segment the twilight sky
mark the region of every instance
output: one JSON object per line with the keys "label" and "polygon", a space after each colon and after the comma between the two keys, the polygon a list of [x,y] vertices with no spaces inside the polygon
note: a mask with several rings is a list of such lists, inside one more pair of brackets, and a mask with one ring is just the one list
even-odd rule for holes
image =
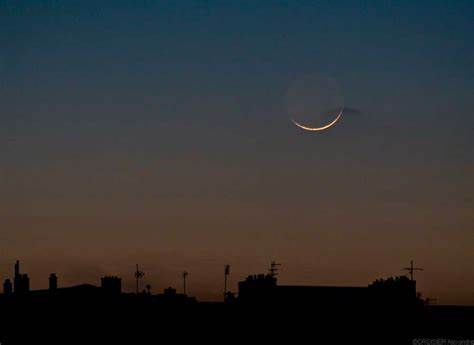
{"label": "twilight sky", "polygon": [[[417,275],[418,287],[426,297],[438,298],[438,303],[474,304],[474,44],[474,3],[470,1],[325,2],[319,1],[100,1],[0,1],[0,279],[12,275],[14,259],[20,258],[32,279],[32,288],[44,288],[50,271],[58,273],[60,284],[97,283],[102,274],[122,275],[126,289],[132,290],[134,265],[139,262],[155,292],[170,285],[181,287],[180,273],[187,269],[189,292],[201,299],[219,299],[222,289],[224,264],[232,264],[231,288],[249,273],[264,272],[272,259],[283,263],[279,282],[287,284],[366,285],[376,278],[402,274],[410,259],[426,269]],[[344,90],[345,105],[361,112],[348,112],[334,127],[322,133],[303,132],[290,123],[287,107],[288,88],[295,79],[316,73],[333,76]]]}

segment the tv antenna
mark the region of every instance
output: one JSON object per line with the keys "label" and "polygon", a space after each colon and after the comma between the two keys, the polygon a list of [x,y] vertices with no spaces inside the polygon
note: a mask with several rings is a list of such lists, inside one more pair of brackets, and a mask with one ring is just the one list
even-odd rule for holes
{"label": "tv antenna", "polygon": [[144,272],[139,270],[139,267],[137,263],[136,266],[136,270],[134,274],[136,281],[136,293],[138,296],[139,292],[139,281],[145,274]]}
{"label": "tv antenna", "polygon": [[410,262],[410,267],[406,267],[402,269],[408,271],[409,271],[410,275],[410,280],[413,281],[414,281],[414,271],[422,271],[425,269],[421,268],[414,267],[414,263],[412,259]]}
{"label": "tv antenna", "polygon": [[272,277],[276,277],[278,274],[278,266],[281,266],[281,264],[274,261],[272,261],[270,267],[269,271],[269,275]]}
{"label": "tv antenna", "polygon": [[230,274],[230,265],[228,264],[226,264],[224,268],[224,300],[225,300],[227,292],[227,281],[228,277]]}
{"label": "tv antenna", "polygon": [[182,274],[183,280],[183,292],[185,296],[186,294],[186,280],[189,273],[186,271],[185,270]]}

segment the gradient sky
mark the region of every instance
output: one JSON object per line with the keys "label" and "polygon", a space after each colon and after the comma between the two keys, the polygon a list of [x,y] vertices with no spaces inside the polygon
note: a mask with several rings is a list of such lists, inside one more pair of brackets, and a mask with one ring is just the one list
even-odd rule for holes
{"label": "gradient sky", "polygon": [[[21,259],[35,289],[46,287],[48,273],[57,272],[62,286],[85,282],[98,283],[101,274],[122,275],[127,290],[133,289],[134,263],[139,263],[146,274],[144,279],[156,292],[169,285],[181,287],[180,272],[189,271],[189,292],[201,299],[218,299],[222,289],[224,264],[232,264],[231,288],[249,273],[263,272],[273,259],[283,263],[280,280],[284,284],[366,285],[377,278],[399,275],[411,258],[426,270],[417,276],[419,290],[427,297],[437,298],[439,304],[474,304],[474,44],[474,3],[470,1],[337,1],[103,1],[0,1],[0,278],[12,277],[14,259]],[[360,110],[343,116],[342,121],[325,133],[307,133],[296,128],[289,120],[286,96],[289,85],[300,76],[320,73],[334,77],[343,88],[346,106]]]}

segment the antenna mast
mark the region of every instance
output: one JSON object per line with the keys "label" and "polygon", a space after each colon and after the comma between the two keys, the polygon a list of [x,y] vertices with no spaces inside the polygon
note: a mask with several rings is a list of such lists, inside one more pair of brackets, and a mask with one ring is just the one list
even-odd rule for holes
{"label": "antenna mast", "polygon": [[144,276],[144,272],[139,270],[139,267],[137,263],[136,265],[136,270],[134,274],[134,275],[136,279],[136,293],[138,296],[139,292],[139,280]]}
{"label": "antenna mast", "polygon": [[270,267],[269,271],[269,275],[272,277],[276,277],[278,274],[278,266],[281,266],[281,264],[274,261],[272,261]]}
{"label": "antenna mast", "polygon": [[227,291],[227,281],[228,277],[230,274],[230,266],[228,263],[224,268],[224,302],[226,297]]}
{"label": "antenna mast", "polygon": [[182,274],[183,280],[183,292],[185,296],[186,294],[186,279],[189,273],[186,271],[185,270]]}
{"label": "antenna mast", "polygon": [[408,271],[409,271],[410,275],[410,280],[413,281],[414,281],[414,271],[422,271],[425,269],[421,268],[414,267],[414,263],[412,259],[410,262],[410,267],[406,267],[402,269]]}

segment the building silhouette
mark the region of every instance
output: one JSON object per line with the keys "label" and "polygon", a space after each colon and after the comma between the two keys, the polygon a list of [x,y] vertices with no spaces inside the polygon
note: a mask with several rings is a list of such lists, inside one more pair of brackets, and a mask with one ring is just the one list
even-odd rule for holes
{"label": "building silhouette", "polygon": [[163,289],[163,293],[152,296],[152,300],[158,304],[179,305],[187,304],[192,303],[196,303],[196,298],[187,296],[183,293],[178,293],[176,289],[171,287]]}
{"label": "building silhouette", "polygon": [[378,303],[393,304],[400,306],[404,304],[411,304],[417,302],[416,281],[405,276],[395,277],[396,278],[381,279],[377,280],[368,286],[371,295]]}
{"label": "building silhouette", "polygon": [[[339,286],[303,286],[278,284],[274,268],[267,274],[250,275],[245,280],[238,283],[238,295],[227,292],[225,302],[200,302],[170,287],[157,294],[151,294],[151,286],[146,293],[122,292],[122,279],[116,276],[103,276],[99,285],[83,284],[59,288],[57,275],[53,272],[49,277],[49,288],[41,290],[29,290],[29,277],[20,272],[20,262],[15,263],[15,280],[5,279],[0,297],[0,338],[15,343],[62,344],[65,339],[77,343],[89,343],[91,339],[104,344],[130,343],[219,344],[225,339],[231,339],[231,343],[288,344],[292,343],[363,344],[378,344],[381,336],[387,344],[411,345],[414,336],[473,336],[474,309],[439,306],[428,306],[420,304],[416,291],[416,282],[404,276],[377,280],[366,286],[355,287]],[[45,332],[52,324],[56,332]]]}
{"label": "building silhouette", "polygon": [[108,294],[116,295],[120,295],[122,292],[122,279],[116,276],[106,276],[101,278],[101,287],[104,292]]}
{"label": "building silhouette", "polygon": [[416,291],[416,282],[409,279],[405,276],[376,281],[368,286],[355,287],[347,286],[304,286],[278,285],[276,276],[270,274],[249,275],[244,281],[239,282],[238,302],[244,304],[252,304],[282,306],[306,306],[310,308],[333,310],[349,309],[356,310],[371,307],[383,307],[395,311],[403,308],[407,309],[416,306],[418,302]]}

